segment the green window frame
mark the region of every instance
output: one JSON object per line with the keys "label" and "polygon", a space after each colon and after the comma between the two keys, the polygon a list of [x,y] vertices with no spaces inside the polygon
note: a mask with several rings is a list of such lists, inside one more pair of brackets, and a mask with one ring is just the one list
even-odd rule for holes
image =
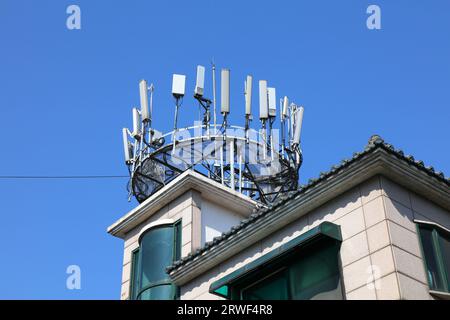
{"label": "green window frame", "polygon": [[139,240],[139,247],[132,252],[130,286],[130,299],[135,300],[173,300],[179,298],[179,288],[172,283],[169,276],[164,269],[175,261],[180,259],[181,253],[181,219],[173,223],[160,224],[150,228],[140,235]]}
{"label": "green window frame", "polygon": [[209,292],[233,300],[295,300],[318,299],[344,299],[342,288],[342,279],[339,258],[340,245],[342,240],[339,226],[329,222],[325,222],[248,264],[211,284]]}
{"label": "green window frame", "polygon": [[429,286],[431,290],[441,292],[450,293],[450,232],[441,226],[431,223],[417,222],[417,228],[421,245],[422,255],[424,258],[424,265]]}

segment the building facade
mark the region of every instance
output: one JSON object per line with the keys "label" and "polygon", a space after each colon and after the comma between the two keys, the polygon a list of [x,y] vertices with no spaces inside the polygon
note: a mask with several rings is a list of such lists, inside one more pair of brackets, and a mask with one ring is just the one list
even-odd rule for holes
{"label": "building facade", "polygon": [[247,300],[276,299],[448,299],[450,290],[450,180],[440,173],[389,145],[377,136],[373,136],[364,150],[355,154],[295,191],[284,195],[272,205],[265,206],[194,171],[186,171],[107,229],[109,233],[124,240],[124,250],[121,299],[243,299]]}

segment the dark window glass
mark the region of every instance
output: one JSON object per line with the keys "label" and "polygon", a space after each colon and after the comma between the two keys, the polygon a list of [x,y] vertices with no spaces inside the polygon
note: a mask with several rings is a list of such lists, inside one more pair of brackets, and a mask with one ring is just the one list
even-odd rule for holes
{"label": "dark window glass", "polygon": [[141,253],[140,257],[141,269],[141,289],[153,283],[159,282],[170,278],[165,271],[166,267],[172,264],[174,257],[174,229],[172,225],[169,226],[159,227],[153,229],[147,232],[143,237],[141,241],[140,248]]}
{"label": "dark window glass", "polygon": [[257,283],[243,290],[242,295],[242,299],[247,300],[285,300],[289,298],[288,288],[289,286],[287,272],[285,271],[280,271]]}
{"label": "dark window glass", "polygon": [[[343,299],[342,291],[340,281],[340,276],[338,256],[339,246],[334,240],[322,240],[301,249],[297,252],[285,257],[279,258],[271,262],[265,267],[248,276],[235,285],[232,289],[234,299],[254,300],[284,300]],[[241,293],[236,295],[236,291]]]}
{"label": "dark window glass", "polygon": [[151,300],[176,299],[178,295],[178,288],[172,284],[169,276],[166,272],[166,267],[170,265],[176,260],[180,259],[181,235],[181,221],[174,224],[158,226],[147,231],[141,236],[140,243],[139,252],[136,257],[133,252],[132,278],[131,295],[132,299]]}
{"label": "dark window glass", "polygon": [[433,242],[433,230],[425,227],[420,227],[420,234],[422,246],[427,268],[427,276],[430,287],[435,290],[442,290],[444,289],[442,280],[439,272],[437,259]]}
{"label": "dark window glass", "polygon": [[450,236],[447,234],[440,233],[440,247],[442,256],[444,272],[447,278],[447,288],[450,288]]}
{"label": "dark window glass", "polygon": [[139,287],[139,274],[138,270],[139,264],[139,250],[137,249],[132,252],[132,256],[131,261],[132,265],[131,266],[132,270],[131,271],[131,278],[130,289],[131,299],[136,299],[137,293],[137,291]]}
{"label": "dark window glass", "polygon": [[449,292],[450,285],[449,281],[450,263],[450,247],[449,234],[441,229],[432,225],[419,225],[420,241],[421,239],[422,250],[425,261],[427,278],[429,283],[430,289],[438,291],[442,291]]}
{"label": "dark window glass", "polygon": [[290,267],[290,274],[292,290],[292,299],[297,300],[313,300],[318,299],[322,300],[329,299],[342,299],[342,294],[340,286],[340,278],[338,266],[338,255],[335,246],[326,246],[309,251]]}

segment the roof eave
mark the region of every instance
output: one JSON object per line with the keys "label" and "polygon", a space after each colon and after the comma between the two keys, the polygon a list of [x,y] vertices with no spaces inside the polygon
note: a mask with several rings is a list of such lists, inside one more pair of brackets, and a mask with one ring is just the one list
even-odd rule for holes
{"label": "roof eave", "polygon": [[357,185],[376,175],[383,175],[393,180],[407,188],[427,198],[446,209],[450,211],[450,189],[446,183],[401,159],[397,155],[382,147],[375,148],[347,166],[317,183],[302,190],[292,199],[273,209],[260,219],[257,219],[249,225],[243,228],[224,241],[213,244],[213,248],[202,253],[191,260],[170,271],[170,275],[176,285],[182,285],[187,282],[236,254],[244,249],[311,211]]}
{"label": "roof eave", "polygon": [[224,204],[228,205],[232,210],[245,217],[250,214],[253,209],[258,205],[256,201],[242,194],[208,178],[192,170],[187,170],[160,190],[151,196],[138,206],[129,212],[110,226],[108,227],[107,232],[112,235],[123,239],[129,231],[150,217],[174,199],[184,193],[192,189],[200,192],[204,198],[213,201],[217,201],[217,199],[222,199]]}

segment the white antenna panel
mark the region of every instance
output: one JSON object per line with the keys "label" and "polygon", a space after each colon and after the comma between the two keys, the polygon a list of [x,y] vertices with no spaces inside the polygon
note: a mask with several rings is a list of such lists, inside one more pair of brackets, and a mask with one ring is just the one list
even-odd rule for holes
{"label": "white antenna panel", "polygon": [[130,149],[130,147],[128,139],[128,130],[127,128],[123,128],[122,130],[123,136],[123,143],[125,160],[127,163],[131,161],[132,157],[132,153]]}
{"label": "white antenna panel", "polygon": [[289,100],[287,96],[284,96],[283,101],[283,107],[282,114],[282,118],[285,119],[288,117],[289,109]]}
{"label": "white antenna panel", "polygon": [[132,136],[136,139],[138,139],[140,136],[140,117],[139,112],[137,108],[133,108],[132,110],[133,120],[133,129]]}
{"label": "white antenna panel", "polygon": [[139,84],[140,94],[141,114],[143,122],[144,121],[149,120],[149,116],[148,101],[148,90],[147,81],[145,80],[141,80]]}
{"label": "white antenna panel", "polygon": [[271,87],[269,87],[268,89],[267,87],[268,100],[268,104],[269,116],[271,117],[275,117],[276,115],[276,89]]}
{"label": "white antenna panel", "polygon": [[198,65],[197,68],[197,73],[196,84],[195,88],[194,93],[196,96],[203,96],[204,92],[205,71],[205,67],[200,65]]}
{"label": "white antenna panel", "polygon": [[248,75],[245,82],[245,114],[247,115],[251,115],[251,110],[252,92],[252,76]]}
{"label": "white antenna panel", "polygon": [[303,118],[304,108],[301,106],[298,110],[295,115],[295,128],[294,135],[293,144],[299,145],[300,144],[300,140],[302,125]]}
{"label": "white antenna panel", "polygon": [[265,80],[260,80],[259,83],[259,94],[260,114],[260,119],[267,119],[268,117],[268,108],[267,89],[267,81]]}
{"label": "white antenna panel", "polygon": [[184,75],[177,74],[173,74],[172,90],[172,94],[176,97],[181,97],[185,95],[185,90],[186,76]]}
{"label": "white antenna panel", "polygon": [[228,69],[222,69],[221,72],[221,112],[224,113],[229,113],[230,111],[230,70]]}

